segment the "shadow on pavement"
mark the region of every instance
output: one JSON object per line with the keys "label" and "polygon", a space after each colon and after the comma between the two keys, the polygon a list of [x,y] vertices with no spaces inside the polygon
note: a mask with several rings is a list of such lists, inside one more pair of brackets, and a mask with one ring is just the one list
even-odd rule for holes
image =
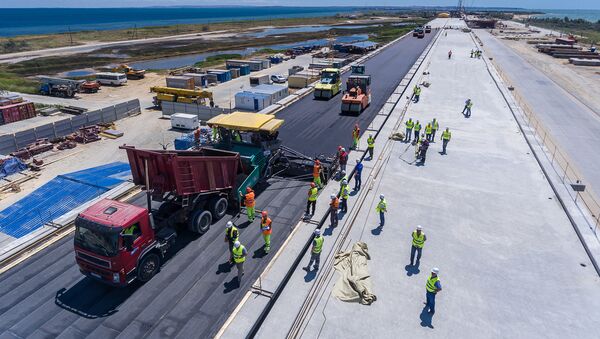
{"label": "shadow on pavement", "polygon": [[317,274],[317,270],[312,269],[312,270],[307,271],[306,276],[305,274],[304,280],[305,282],[309,282],[315,279]]}
{"label": "shadow on pavement", "polygon": [[216,272],[214,272],[218,275],[219,274],[227,273],[231,272],[233,265],[228,262],[226,262],[218,265],[218,268]]}
{"label": "shadow on pavement", "polygon": [[422,310],[422,311],[420,315],[421,323],[419,324],[423,327],[434,328],[432,324],[432,321],[433,315],[427,311],[427,306],[425,306]]}
{"label": "shadow on pavement", "polygon": [[420,273],[419,266],[417,265],[407,265],[406,264],[405,269],[407,273],[407,276],[410,276],[415,275]]}
{"label": "shadow on pavement", "polygon": [[257,249],[253,252],[253,254],[252,258],[260,258],[258,259],[265,257],[267,254],[264,249],[264,247],[261,247]]}
{"label": "shadow on pavement", "polygon": [[372,234],[377,236],[381,234],[383,230],[383,227],[381,226],[379,226],[371,230],[371,232]]}
{"label": "shadow on pavement", "polygon": [[238,283],[237,275],[236,275],[229,281],[224,283],[223,285],[225,289],[223,290],[223,294],[226,294],[231,292],[239,288],[240,286],[239,281]]}

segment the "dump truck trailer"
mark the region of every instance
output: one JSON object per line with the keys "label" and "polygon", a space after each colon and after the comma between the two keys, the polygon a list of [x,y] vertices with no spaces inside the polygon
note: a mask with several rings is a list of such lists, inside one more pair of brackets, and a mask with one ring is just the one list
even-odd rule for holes
{"label": "dump truck trailer", "polygon": [[[150,280],[158,271],[167,253],[174,243],[177,236],[176,228],[183,225],[191,232],[201,234],[207,232],[211,224],[225,215],[230,205],[239,202],[237,184],[248,176],[243,167],[238,153],[210,148],[204,148],[190,151],[144,150],[129,146],[121,146],[126,150],[131,168],[134,183],[143,186],[146,192],[148,207],[144,208],[126,203],[108,199],[101,200],[78,215],[75,221],[76,230],[74,240],[76,260],[81,272],[85,275],[114,286],[125,286],[137,279],[143,282]],[[160,203],[160,207],[154,211],[151,206],[153,201]]]}

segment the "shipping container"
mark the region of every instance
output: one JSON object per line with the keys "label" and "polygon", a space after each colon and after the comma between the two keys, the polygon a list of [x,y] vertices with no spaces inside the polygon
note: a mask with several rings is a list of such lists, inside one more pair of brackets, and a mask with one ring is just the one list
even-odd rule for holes
{"label": "shipping container", "polygon": [[216,74],[217,76],[217,80],[222,83],[225,82],[232,80],[231,73],[229,70],[215,69],[210,69],[206,71],[209,74]]}
{"label": "shipping container", "polygon": [[261,62],[261,65],[262,69],[267,69],[271,67],[271,63],[269,59],[252,59],[249,61]]}
{"label": "shipping container", "polygon": [[172,88],[191,89],[191,90],[195,89],[195,81],[193,78],[185,76],[170,76],[166,78],[166,86]]}
{"label": "shipping container", "polygon": [[232,79],[234,79],[240,77],[240,69],[238,68],[230,68],[229,71],[230,69]]}
{"label": "shipping container", "polygon": [[250,66],[248,64],[244,64],[239,66],[240,72],[240,76],[248,75],[251,73]]}
{"label": "shipping container", "polygon": [[194,85],[197,87],[208,87],[207,74],[203,73],[186,73],[182,76],[189,77],[190,77],[194,79]]}
{"label": "shipping container", "polygon": [[269,75],[262,75],[260,76],[250,76],[250,77],[249,81],[251,86],[256,86],[264,84],[270,84]]}
{"label": "shipping container", "polygon": [[178,113],[171,115],[171,124],[172,128],[180,129],[193,130],[199,127],[198,119],[197,115],[181,113]]}
{"label": "shipping container", "polygon": [[269,59],[271,64],[278,64],[284,61],[283,56],[284,55],[277,54],[279,55],[273,55],[269,57]]}
{"label": "shipping container", "polygon": [[2,117],[2,123],[5,124],[32,118],[36,116],[36,112],[34,104],[30,102],[22,102],[3,106],[0,107],[0,114]]}
{"label": "shipping container", "polygon": [[240,92],[235,95],[235,105],[236,109],[240,109],[254,111],[259,111],[272,104],[269,94],[260,93],[244,92]]}
{"label": "shipping container", "polygon": [[240,69],[242,65],[246,65],[249,67],[250,71],[259,71],[263,69],[263,63],[262,61],[242,60],[227,60],[226,63],[227,68],[234,67],[240,67]]}
{"label": "shipping container", "polygon": [[207,74],[206,77],[208,85],[213,84],[217,84],[218,82],[217,75],[215,74]]}

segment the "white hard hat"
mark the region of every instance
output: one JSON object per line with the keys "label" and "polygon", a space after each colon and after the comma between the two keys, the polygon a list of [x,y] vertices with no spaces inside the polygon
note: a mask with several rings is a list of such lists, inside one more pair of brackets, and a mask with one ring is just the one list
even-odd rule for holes
{"label": "white hard hat", "polygon": [[342,182],[342,184],[347,184],[347,180],[345,179],[343,179]]}
{"label": "white hard hat", "polygon": [[384,199],[385,198],[384,194],[380,194],[379,198],[380,196],[380,199]]}
{"label": "white hard hat", "polygon": [[316,229],[314,232],[315,235],[318,236],[321,234],[321,233],[320,229]]}
{"label": "white hard hat", "polygon": [[421,225],[417,225],[416,229],[418,230],[422,230],[423,229]]}
{"label": "white hard hat", "polygon": [[345,148],[341,148],[343,149],[341,150],[345,152],[347,150]]}
{"label": "white hard hat", "polygon": [[360,159],[356,159],[356,163],[360,163]]}
{"label": "white hard hat", "polygon": [[228,227],[232,227],[233,225],[234,224],[230,221],[228,221],[226,225]]}
{"label": "white hard hat", "polygon": [[332,199],[336,198],[336,195],[335,194],[331,194],[330,197],[330,199]]}
{"label": "white hard hat", "polygon": [[435,267],[434,267],[431,272],[437,274],[439,273],[439,268]]}
{"label": "white hard hat", "polygon": [[235,248],[239,248],[241,245],[239,241],[236,241],[234,244],[234,246]]}

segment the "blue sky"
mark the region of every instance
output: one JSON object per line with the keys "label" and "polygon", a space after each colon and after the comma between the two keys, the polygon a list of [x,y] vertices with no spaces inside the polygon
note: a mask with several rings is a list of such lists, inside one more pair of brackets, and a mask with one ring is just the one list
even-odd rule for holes
{"label": "blue sky", "polygon": [[[21,0],[17,1],[11,0],[0,0],[0,8],[16,7],[20,8],[35,7],[132,7],[155,6],[200,5],[275,5],[290,6],[299,4],[299,0],[99,0]],[[576,0],[572,1],[558,0],[463,0],[467,6],[491,7],[509,7],[559,9],[600,9],[600,0]],[[424,0],[418,1],[402,0],[304,0],[300,3],[305,6],[320,6],[324,3],[330,6],[364,6],[368,5],[405,6],[417,5],[434,6],[455,6],[458,0]]]}

